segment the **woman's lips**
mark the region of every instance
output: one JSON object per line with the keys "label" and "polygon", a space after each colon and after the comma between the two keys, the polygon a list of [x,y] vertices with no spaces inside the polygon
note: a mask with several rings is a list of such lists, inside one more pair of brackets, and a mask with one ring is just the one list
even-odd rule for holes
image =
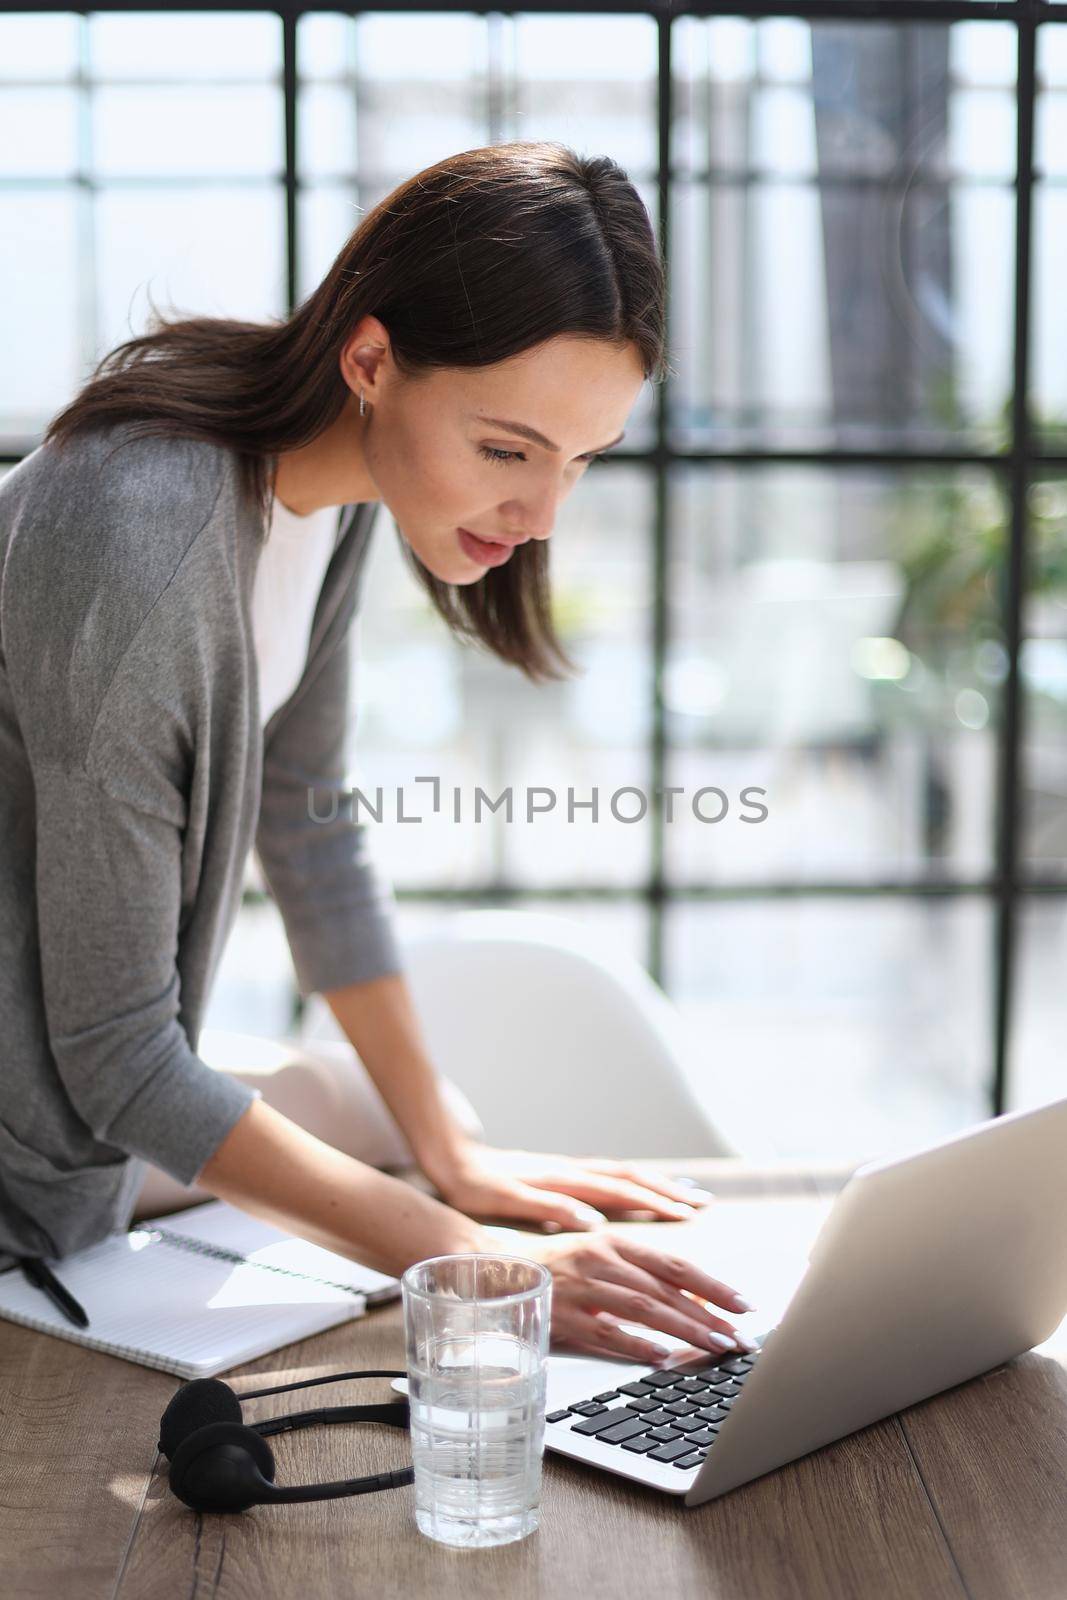
{"label": "woman's lips", "polygon": [[495,567],[507,561],[513,552],[514,545],[484,540],[472,534],[463,527],[457,530],[461,547],[466,555],[480,565]]}

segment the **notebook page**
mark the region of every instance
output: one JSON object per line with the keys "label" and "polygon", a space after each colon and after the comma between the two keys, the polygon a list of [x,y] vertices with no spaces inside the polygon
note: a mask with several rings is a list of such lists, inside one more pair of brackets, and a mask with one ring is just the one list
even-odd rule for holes
{"label": "notebook page", "polygon": [[394,1298],[400,1293],[398,1280],[307,1241],[297,1238],[222,1201],[212,1201],[175,1213],[138,1223],[139,1228],[161,1230],[234,1251],[261,1263],[284,1267],[328,1280],[352,1285],[374,1300]]}
{"label": "notebook page", "polygon": [[[114,1235],[55,1264],[58,1277],[88,1312],[90,1329],[78,1330],[17,1269],[0,1275],[0,1315],[76,1342],[187,1377],[208,1376],[363,1314],[365,1301],[362,1290],[394,1282],[343,1258],[293,1239],[219,1201],[195,1209],[216,1214],[195,1222],[196,1230],[229,1250],[251,1244],[255,1258],[264,1253],[273,1263],[329,1278],[331,1282],[311,1282],[249,1264],[218,1260],[153,1238],[148,1231]],[[192,1236],[193,1211],[161,1218],[145,1227],[165,1227]]]}

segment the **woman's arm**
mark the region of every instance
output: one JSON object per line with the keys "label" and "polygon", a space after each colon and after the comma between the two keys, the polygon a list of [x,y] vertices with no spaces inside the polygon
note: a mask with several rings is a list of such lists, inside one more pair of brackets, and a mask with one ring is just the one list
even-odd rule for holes
{"label": "woman's arm", "polygon": [[441,1190],[454,1170],[469,1136],[456,1124],[442,1096],[440,1078],[428,1054],[408,985],[403,975],[392,974],[330,991],[324,996],[404,1134],[422,1171]]}
{"label": "woman's arm", "polygon": [[586,1229],[606,1220],[606,1214],[648,1213],[663,1219],[687,1220],[713,1196],[639,1164],[607,1159],[576,1159],[521,1150],[498,1150],[470,1136],[453,1118],[442,1094],[440,1079],[428,1054],[408,985],[401,975],[390,975],[329,991],[324,995],[406,1137],[418,1164],[448,1204],[469,1215],[520,1219],[566,1229]]}
{"label": "woman's arm", "polygon": [[209,1192],[277,1226],[395,1277],[413,1262],[442,1254],[496,1249],[490,1234],[476,1222],[403,1182],[346,1155],[311,1134],[259,1099],[241,1116],[204,1167],[197,1180]]}
{"label": "woman's arm", "polygon": [[[202,1170],[199,1180],[211,1193],[300,1236],[396,1277],[417,1260],[441,1254],[515,1249],[514,1242],[496,1243],[490,1230],[407,1185],[345,1155],[300,1128],[259,1099],[249,1107]],[[750,1310],[737,1292],[679,1256],[669,1256],[633,1239],[602,1230],[578,1239],[545,1240],[523,1237],[520,1253],[543,1262],[553,1274],[552,1343],[594,1353],[653,1362],[664,1347],[619,1325],[623,1320],[665,1331],[718,1354],[735,1346],[735,1328],[711,1308],[711,1304],[733,1312]],[[736,1343],[751,1348],[740,1335]]]}

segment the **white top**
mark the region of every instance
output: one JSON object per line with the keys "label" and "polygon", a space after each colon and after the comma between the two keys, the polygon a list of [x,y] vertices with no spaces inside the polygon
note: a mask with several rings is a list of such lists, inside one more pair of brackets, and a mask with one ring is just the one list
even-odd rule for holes
{"label": "white top", "polygon": [[260,556],[253,587],[252,606],[253,637],[259,672],[260,715],[263,726],[294,691],[306,664],[313,617],[327,567],[338,539],[340,506],[328,506],[306,515],[296,515],[274,496],[268,538]]}

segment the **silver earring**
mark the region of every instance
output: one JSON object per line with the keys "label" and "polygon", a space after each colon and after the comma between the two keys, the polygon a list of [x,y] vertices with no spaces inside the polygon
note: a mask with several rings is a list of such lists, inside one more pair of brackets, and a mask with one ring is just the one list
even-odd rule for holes
{"label": "silver earring", "polygon": [[361,417],[365,415],[366,406],[365,403],[364,389],[360,388],[359,413]]}

